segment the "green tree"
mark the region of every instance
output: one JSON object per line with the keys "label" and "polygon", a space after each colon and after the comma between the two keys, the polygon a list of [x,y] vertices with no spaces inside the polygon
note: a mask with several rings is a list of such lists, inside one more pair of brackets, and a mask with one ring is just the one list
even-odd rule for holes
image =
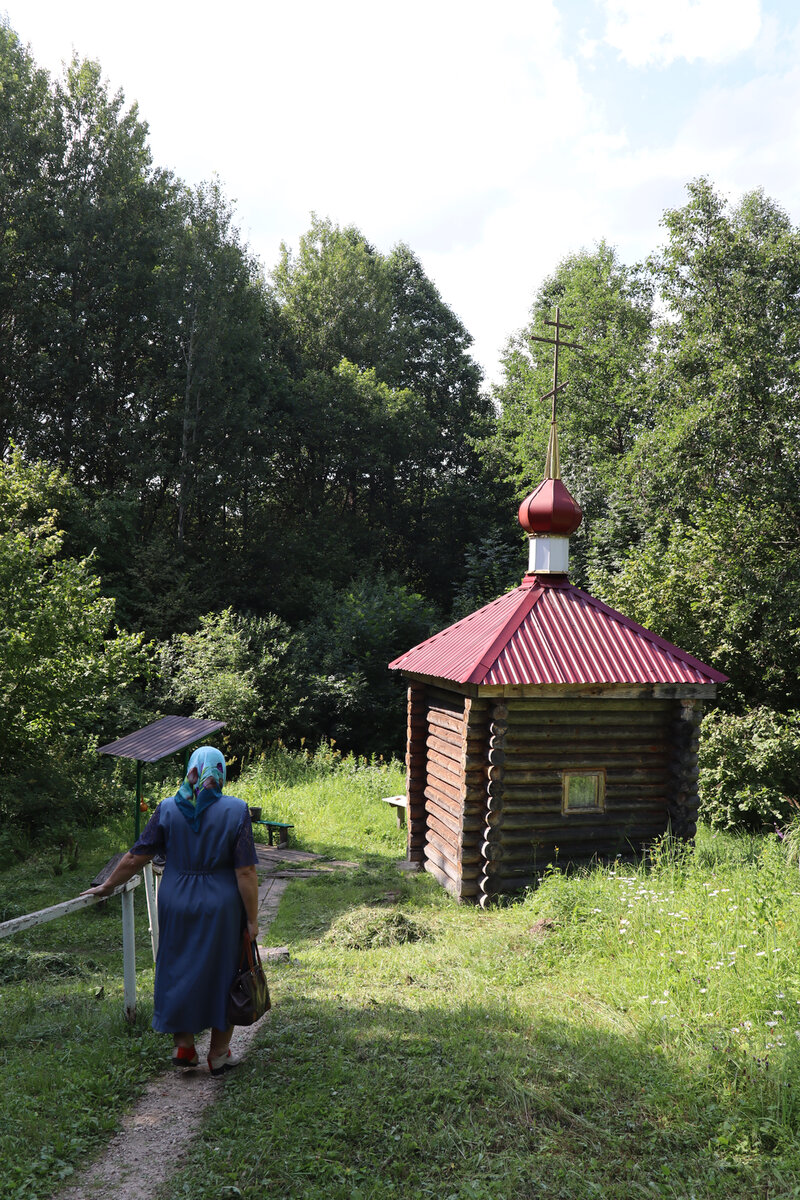
{"label": "green tree", "polygon": [[345,358],[364,368],[374,367],[379,360],[391,320],[390,289],[384,260],[354,226],[340,227],[313,214],[310,230],[302,236],[296,254],[282,243],[280,260],[273,273],[275,288],[298,353],[306,364],[317,369],[332,370]]}
{"label": "green tree", "polygon": [[[58,506],[69,501],[70,486],[63,475],[41,464],[26,465],[16,451],[0,472],[0,745],[4,784],[0,791],[0,811],[7,820],[32,827],[57,795],[61,804],[87,798],[94,746],[110,739],[140,711],[142,677],[148,672],[147,658],[141,636],[113,630],[114,602],[102,595],[90,562],[62,556],[63,535],[58,526]],[[71,815],[78,820],[97,810],[100,803],[96,795]],[[70,780],[68,797],[64,792],[65,780]]]}
{"label": "green tree", "polygon": [[242,617],[227,609],[220,613],[210,613],[201,617],[197,631],[178,635],[162,646],[160,661],[161,688],[166,699],[175,702],[194,716],[226,721],[227,726],[220,737],[241,761],[253,756],[283,735],[296,714],[301,699],[292,638],[288,627],[272,614],[264,618]]}
{"label": "green tree", "polygon": [[668,242],[651,262],[666,314],[659,324],[653,376],[657,410],[653,434],[642,439],[629,467],[639,492],[653,508],[665,504],[686,513],[709,498],[725,495],[735,502],[755,499],[782,507],[791,526],[797,523],[798,430],[795,414],[800,356],[800,314],[796,301],[800,284],[800,235],[781,208],[760,191],[748,193],[737,206],[729,206],[704,178],[689,184],[687,205],[664,214]]}
{"label": "green tree", "polygon": [[307,698],[302,710],[302,731],[313,740],[324,737],[337,743],[339,749],[367,754],[402,754],[405,729],[404,711],[406,687],[397,672],[387,672],[387,663],[431,634],[436,623],[435,611],[425,600],[393,576],[374,572],[355,580],[332,597],[303,631],[304,655],[308,673]]}
{"label": "green tree", "polygon": [[800,532],[798,432],[795,412],[800,331],[796,298],[800,284],[800,237],[780,208],[758,191],[745,196],[737,206],[729,207],[703,178],[690,184],[687,205],[664,215],[669,241],[651,262],[665,313],[659,323],[651,373],[653,402],[652,429],[644,429],[624,461],[629,495],[593,539],[590,575],[603,596],[649,626],[730,674],[732,682],[720,691],[721,704],[738,709],[757,703],[783,712],[800,704],[797,676]]}
{"label": "green tree", "polygon": [[563,478],[584,509],[586,531],[593,520],[605,513],[616,488],[621,462],[635,444],[641,430],[651,423],[648,373],[653,325],[652,285],[643,271],[622,265],[615,250],[603,241],[592,251],[569,255],[541,286],[534,301],[530,324],[510,341],[503,360],[503,378],[495,394],[501,410],[497,439],[489,448],[498,453],[520,498],[543,477],[550,422],[550,402],[539,399],[552,389],[553,346],[530,340],[532,335],[552,337],[555,331],[544,322],[554,319],[556,306],[570,328],[562,337],[583,347],[580,351],[565,349],[560,352],[560,381],[569,381],[557,404]]}
{"label": "green tree", "polygon": [[[401,245],[384,258],[352,226],[344,229],[315,218],[296,255],[286,249],[274,276],[279,305],[295,342],[295,379],[290,412],[278,433],[280,445],[275,469],[294,498],[290,512],[312,512],[318,533],[337,527],[364,570],[369,560],[381,562],[390,554],[394,570],[447,606],[465,549],[482,528],[493,478],[484,466],[476,445],[493,429],[494,413],[481,387],[481,372],[469,355],[470,335],[442,299],[409,248]],[[332,522],[329,504],[336,505],[339,517]]]}

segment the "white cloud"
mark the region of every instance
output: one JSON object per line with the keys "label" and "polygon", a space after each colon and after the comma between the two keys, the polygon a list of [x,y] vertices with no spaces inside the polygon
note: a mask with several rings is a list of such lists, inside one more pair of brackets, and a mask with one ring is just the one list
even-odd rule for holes
{"label": "white cloud", "polygon": [[758,35],[761,23],[761,0],[626,0],[601,0],[607,17],[605,41],[617,50],[624,61],[635,68],[651,65],[667,66],[681,57],[691,63],[703,60],[712,63],[720,63],[732,58],[752,46]]}

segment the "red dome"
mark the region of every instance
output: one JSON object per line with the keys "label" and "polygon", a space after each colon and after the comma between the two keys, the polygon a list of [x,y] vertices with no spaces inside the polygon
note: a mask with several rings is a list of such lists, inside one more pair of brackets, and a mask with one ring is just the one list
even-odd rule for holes
{"label": "red dome", "polygon": [[568,537],[576,531],[582,520],[582,511],[560,479],[547,478],[528,496],[524,499],[519,508],[518,519],[523,529],[529,534],[547,534]]}

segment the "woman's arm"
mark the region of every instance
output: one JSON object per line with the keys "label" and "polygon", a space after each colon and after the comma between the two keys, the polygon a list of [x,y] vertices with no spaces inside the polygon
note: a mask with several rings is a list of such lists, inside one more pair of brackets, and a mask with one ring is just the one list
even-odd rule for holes
{"label": "woman's arm", "polygon": [[258,880],[255,865],[249,865],[236,868],[236,877],[239,890],[246,912],[248,932],[254,941],[258,934]]}
{"label": "woman's arm", "polygon": [[81,894],[86,895],[90,894],[105,897],[109,897],[116,887],[125,883],[143,868],[152,858],[152,854],[132,854],[129,850],[122,858],[110,875],[102,884],[85,890]]}

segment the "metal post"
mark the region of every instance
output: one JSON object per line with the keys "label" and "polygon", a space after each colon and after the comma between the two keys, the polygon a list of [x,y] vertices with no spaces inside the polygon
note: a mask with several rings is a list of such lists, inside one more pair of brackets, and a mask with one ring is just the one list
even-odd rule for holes
{"label": "metal post", "polygon": [[121,897],[122,903],[123,972],[124,978],[124,1009],[126,1019],[131,1023],[135,1020],[136,1012],[135,944],[133,891],[126,888]]}
{"label": "metal post", "polygon": [[157,896],[152,863],[148,862],[143,868],[143,872],[151,943],[154,963],[157,957],[159,938],[158,914],[157,905]]}
{"label": "metal post", "polygon": [[137,760],[136,767],[136,792],[135,803],[134,826],[134,841],[138,841],[140,833],[141,803],[143,798],[142,791],[142,771],[143,765],[141,761]]}

